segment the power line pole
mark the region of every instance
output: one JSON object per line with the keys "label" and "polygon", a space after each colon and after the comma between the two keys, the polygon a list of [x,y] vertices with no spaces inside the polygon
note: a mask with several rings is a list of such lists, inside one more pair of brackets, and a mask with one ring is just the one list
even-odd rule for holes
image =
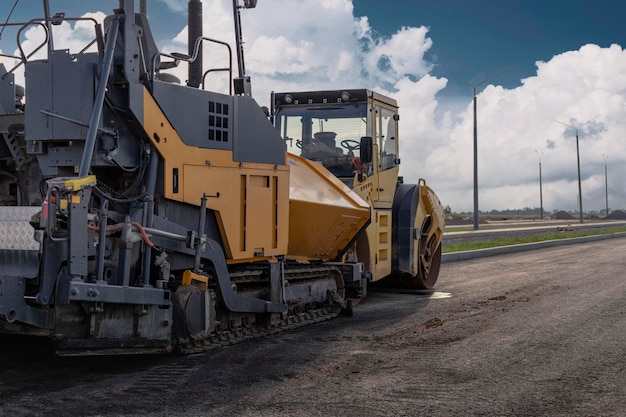
{"label": "power line pole", "polygon": [[605,216],[608,216],[609,214],[608,192],[608,173],[607,164],[608,156],[607,156],[603,154],[604,161],[605,161],[604,165],[605,177],[605,205],[606,209]]}
{"label": "power line pole", "polygon": [[543,220],[543,211],[542,192],[542,170],[541,155],[543,155],[543,153],[539,154],[539,153],[535,148],[535,152],[537,153],[539,160],[539,175],[540,195],[540,219]]}
{"label": "power line pole", "polygon": [[474,180],[474,188],[473,192],[474,204],[474,230],[479,230],[479,216],[478,193],[478,145],[477,122],[477,98],[476,91],[479,86],[495,78],[508,70],[507,68],[492,77],[484,80],[477,84],[471,84],[466,82],[466,84],[473,88],[473,144],[474,174],[473,172]]}
{"label": "power line pole", "polygon": [[599,116],[595,116],[595,117],[582,124],[577,127],[569,125],[565,123],[556,120],[554,121],[558,123],[575,130],[576,144],[577,161],[578,179],[578,184],[579,206],[579,215],[581,225],[583,222],[583,209],[582,198],[581,177],[580,162],[579,141],[579,137],[578,128],[594,120]]}

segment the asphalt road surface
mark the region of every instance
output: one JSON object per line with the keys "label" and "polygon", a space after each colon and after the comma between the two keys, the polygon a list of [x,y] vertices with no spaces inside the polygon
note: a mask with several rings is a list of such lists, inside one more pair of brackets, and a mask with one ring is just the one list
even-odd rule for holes
{"label": "asphalt road surface", "polygon": [[355,308],[354,317],[345,317],[202,354],[184,357],[50,358],[29,340],[0,339],[0,416],[330,416],[625,416],[626,408],[626,238],[602,241],[444,264],[436,292],[375,290]]}

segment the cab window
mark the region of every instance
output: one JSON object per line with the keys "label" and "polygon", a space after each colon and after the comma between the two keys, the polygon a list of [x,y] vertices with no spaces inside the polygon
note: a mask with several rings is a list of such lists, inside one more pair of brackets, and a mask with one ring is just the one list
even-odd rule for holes
{"label": "cab window", "polygon": [[376,115],[377,119],[376,134],[376,138],[379,148],[379,164],[381,170],[387,170],[397,165],[397,155],[398,151],[397,136],[397,120],[395,111],[380,106],[376,106]]}

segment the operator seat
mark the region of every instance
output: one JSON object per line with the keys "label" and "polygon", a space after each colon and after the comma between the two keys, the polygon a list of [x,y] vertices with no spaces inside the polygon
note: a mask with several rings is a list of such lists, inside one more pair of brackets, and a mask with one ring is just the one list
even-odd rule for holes
{"label": "operator seat", "polygon": [[337,147],[335,139],[337,135],[335,132],[328,131],[324,132],[318,132],[314,134],[314,140],[328,148],[328,150],[336,154],[341,155],[343,152],[341,148]]}

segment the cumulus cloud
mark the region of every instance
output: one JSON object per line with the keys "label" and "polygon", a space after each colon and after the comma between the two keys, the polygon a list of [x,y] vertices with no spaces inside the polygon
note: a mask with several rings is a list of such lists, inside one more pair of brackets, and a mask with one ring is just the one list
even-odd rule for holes
{"label": "cumulus cloud", "polygon": [[[400,105],[401,173],[409,183],[424,177],[445,203],[457,210],[471,211],[473,207],[473,105],[470,97],[456,98],[456,106],[444,105],[440,94],[448,80],[431,75],[432,63],[424,57],[438,39],[430,38],[428,27],[400,27],[391,36],[380,36],[366,16],[355,16],[351,0],[303,0],[297,1],[265,0],[252,10],[242,10],[244,47],[247,73],[252,77],[253,95],[261,105],[268,105],[270,91],[348,88],[370,88],[395,97]],[[536,74],[521,81],[521,85],[513,89],[502,88],[494,81],[477,94],[479,198],[480,210],[532,207],[539,206],[538,162],[542,162],[543,200],[545,209],[574,210],[578,206],[576,130],[578,134],[584,209],[604,209],[604,164],[608,163],[610,208],[626,208],[626,198],[620,179],[625,175],[626,125],[626,52],[619,44],[605,48],[590,44],[536,63]],[[204,35],[233,44],[232,0],[204,1]],[[205,44],[204,69],[224,66],[229,58],[223,46]],[[85,40],[87,28],[67,25],[58,28],[60,38],[77,48]],[[176,36],[159,44],[164,52],[187,51],[187,28],[182,26]],[[223,92],[228,90],[227,76],[216,74],[207,79],[208,88]],[[185,13],[186,0],[161,0],[175,13]],[[42,34],[31,28],[24,37],[34,45]],[[186,80],[185,65],[176,70],[181,79]],[[101,21],[103,14],[98,13],[93,16]]]}
{"label": "cumulus cloud", "polygon": [[[538,157],[534,150],[542,151],[543,186],[544,206],[556,209],[575,209],[578,201],[577,173],[576,129],[578,133],[584,208],[598,210],[604,208],[604,200],[597,197],[604,193],[604,175],[602,155],[611,155],[612,171],[621,176],[625,143],[623,139],[626,125],[621,116],[625,109],[626,82],[623,72],[626,68],[626,52],[617,44],[605,49],[595,45],[585,45],[576,51],[564,52],[548,61],[537,63],[537,75],[523,80],[522,86],[511,90],[490,86],[478,95],[479,188],[481,208],[512,208],[512,202],[518,201],[525,206],[533,207],[538,205]],[[473,190],[473,159],[466,157],[473,154],[473,109],[469,102],[461,122],[452,128],[451,147],[435,149],[429,157],[425,172],[434,173],[445,201],[459,201],[458,206],[470,210]],[[613,196],[613,206],[624,207],[624,195],[620,184],[616,181],[609,191]],[[465,204],[458,200],[458,195],[466,195]],[[516,185],[514,192],[502,187]],[[455,162],[442,165],[446,159]]]}

